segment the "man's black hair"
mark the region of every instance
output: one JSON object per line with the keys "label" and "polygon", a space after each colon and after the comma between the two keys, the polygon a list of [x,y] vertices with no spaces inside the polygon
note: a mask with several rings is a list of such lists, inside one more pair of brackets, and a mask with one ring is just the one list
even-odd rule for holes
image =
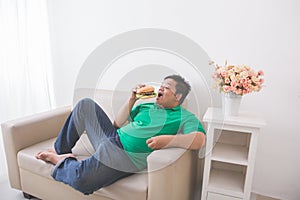
{"label": "man's black hair", "polygon": [[176,86],[176,93],[174,94],[182,94],[182,96],[179,101],[179,104],[183,104],[182,103],[188,94],[190,92],[191,88],[190,84],[182,77],[180,75],[176,75],[174,74],[175,75],[170,75],[164,78],[164,80],[168,79],[172,79],[177,83]]}

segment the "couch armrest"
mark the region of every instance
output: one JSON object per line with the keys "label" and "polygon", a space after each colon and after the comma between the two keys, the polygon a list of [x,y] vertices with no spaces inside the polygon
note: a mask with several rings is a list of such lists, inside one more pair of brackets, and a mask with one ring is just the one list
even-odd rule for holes
{"label": "couch armrest", "polygon": [[154,151],[149,155],[147,159],[148,165],[148,199],[153,200],[161,199],[184,200],[192,199],[192,195],[194,194],[194,186],[196,179],[197,173],[196,169],[197,163],[197,156],[196,151],[193,151],[180,148],[168,148]]}
{"label": "couch armrest", "polygon": [[37,114],[19,119],[6,122],[1,124],[4,146],[7,160],[9,179],[12,188],[21,189],[19,170],[17,159],[17,154],[20,150],[32,145],[40,142],[57,136],[70,111],[70,107],[61,108]]}

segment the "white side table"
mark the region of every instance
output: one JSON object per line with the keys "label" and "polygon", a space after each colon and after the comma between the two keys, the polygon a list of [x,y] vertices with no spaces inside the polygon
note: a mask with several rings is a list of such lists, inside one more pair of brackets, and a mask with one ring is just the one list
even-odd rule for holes
{"label": "white side table", "polygon": [[249,200],[251,193],[255,159],[259,131],[265,124],[264,120],[252,113],[240,113],[239,116],[224,116],[221,109],[217,108],[208,108],[203,120],[207,125],[208,129],[207,132],[206,153],[203,178],[202,200]]}

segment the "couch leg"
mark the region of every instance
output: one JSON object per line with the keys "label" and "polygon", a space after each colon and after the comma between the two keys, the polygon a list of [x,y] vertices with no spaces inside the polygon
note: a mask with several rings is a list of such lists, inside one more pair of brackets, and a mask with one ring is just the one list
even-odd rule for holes
{"label": "couch leg", "polygon": [[29,199],[35,198],[35,197],[27,193],[23,192],[23,194],[24,198]]}

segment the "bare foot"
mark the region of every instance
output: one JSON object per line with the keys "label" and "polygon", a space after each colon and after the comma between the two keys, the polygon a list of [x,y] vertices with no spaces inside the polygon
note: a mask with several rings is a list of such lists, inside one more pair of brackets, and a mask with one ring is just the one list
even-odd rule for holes
{"label": "bare foot", "polygon": [[47,151],[48,152],[54,153],[57,154],[56,149],[55,151],[54,147],[52,147],[50,148],[45,151],[40,151],[42,152],[37,153],[35,157],[38,159],[41,159],[39,157],[41,156],[38,156],[42,153]]}
{"label": "bare foot", "polygon": [[55,151],[54,147],[52,147],[46,150],[49,152],[56,153],[57,155],[56,149]]}
{"label": "bare foot", "polygon": [[63,154],[59,155],[53,152],[47,151],[43,151],[45,152],[40,152],[35,156],[36,158],[52,164],[55,165],[60,161],[63,159],[68,158],[66,157],[71,157],[75,158],[75,155],[70,153],[66,154]]}

